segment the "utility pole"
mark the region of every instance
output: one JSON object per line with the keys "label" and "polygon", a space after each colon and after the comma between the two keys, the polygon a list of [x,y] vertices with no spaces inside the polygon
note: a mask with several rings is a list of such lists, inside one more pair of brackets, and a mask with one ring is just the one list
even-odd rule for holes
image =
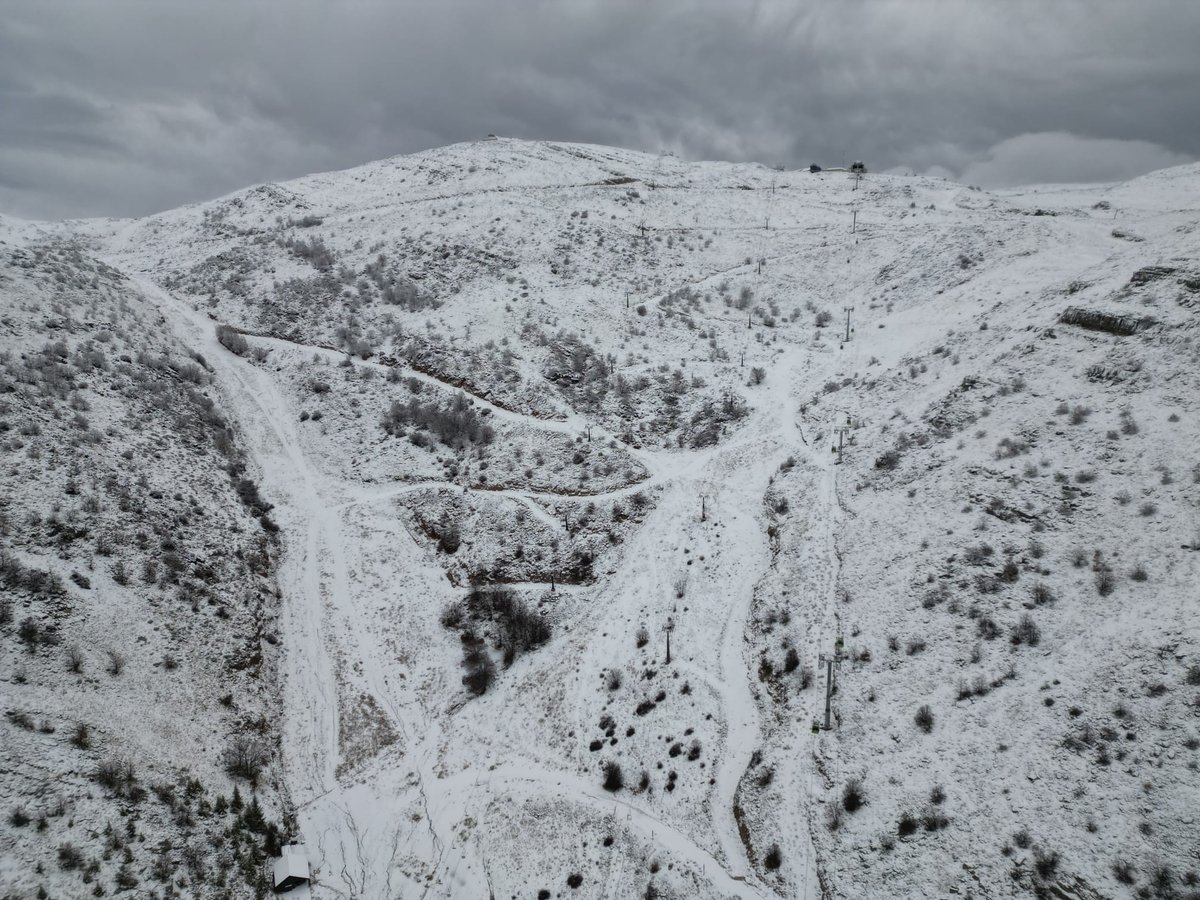
{"label": "utility pole", "polygon": [[592,439],[592,427],[589,423],[586,427],[586,437],[588,442],[590,443]]}
{"label": "utility pole", "polygon": [[666,637],[666,665],[671,665],[671,654],[670,639],[674,626],[673,618],[668,618],[667,622],[663,627]]}
{"label": "utility pole", "polygon": [[831,655],[821,654],[819,658],[826,666],[826,693],[824,723],[824,730],[831,730],[831,702],[834,686],[834,662],[840,662],[843,657],[842,649],[843,645],[842,639],[838,638],[835,643],[835,652]]}
{"label": "utility pole", "polygon": [[836,449],[838,456],[837,461],[839,465],[842,461],[842,455],[845,435],[850,429],[850,423],[848,416],[846,424],[834,426],[834,430],[838,433],[838,445]]}
{"label": "utility pole", "polygon": [[843,308],[846,313],[846,328],[844,341],[849,342],[851,330],[850,323],[850,315],[854,308],[853,306],[845,306]]}
{"label": "utility pole", "polygon": [[752,328],[752,309],[748,313],[747,325],[748,329]]}
{"label": "utility pole", "polygon": [[856,232],[856,227],[857,209],[852,212],[852,234]]}
{"label": "utility pole", "polygon": [[702,495],[701,499],[702,501],[701,522],[706,521],[706,497]]}
{"label": "utility pole", "polygon": [[630,292],[627,290],[625,293],[625,308],[628,310],[630,307]]}
{"label": "utility pole", "polygon": [[740,366],[744,368],[744,361],[745,351],[744,349],[740,351]]}

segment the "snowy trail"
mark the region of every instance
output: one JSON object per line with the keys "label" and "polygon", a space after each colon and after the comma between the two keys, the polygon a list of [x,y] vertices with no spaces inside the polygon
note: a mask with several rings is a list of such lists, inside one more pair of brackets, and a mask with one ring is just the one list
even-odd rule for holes
{"label": "snowy trail", "polygon": [[[347,531],[356,527],[382,533],[394,519],[379,502],[420,490],[456,488],[440,482],[364,486],[325,477],[304,458],[289,405],[269,373],[224,351],[216,341],[211,320],[147,284],[209,357],[247,433],[286,536],[303,535],[288,541],[279,576],[286,595],[286,696],[293,713],[286,724],[285,764],[304,835],[320,854],[321,888],[331,896],[488,896],[486,862],[476,855],[477,842],[455,835],[455,823],[499,792],[550,793],[603,813],[619,810],[629,825],[704,872],[720,890],[738,897],[768,898],[743,847],[733,810],[737,787],[762,736],[745,653],[745,630],[757,581],[771,566],[760,503],[771,476],[785,456],[802,449],[793,388],[799,370],[800,350],[790,350],[774,362],[754,416],[725,443],[699,452],[640,451],[635,454],[652,474],[647,481],[590,496],[623,497],[652,487],[665,489],[659,512],[665,522],[679,523],[690,517],[685,510],[698,493],[709,497],[711,517],[728,525],[715,573],[693,601],[728,611],[707,668],[696,666],[721,705],[726,746],[715,766],[713,829],[719,856],[650,810],[605,792],[586,779],[537,765],[503,766],[482,776],[464,773],[439,779],[434,772],[441,731],[391,667],[381,665],[388,655],[371,624],[377,611],[359,597],[360,553]],[[341,753],[339,709],[348,691],[374,699],[399,737],[399,752],[384,751],[368,764],[366,781],[343,783],[337,774]],[[421,891],[390,863],[404,849],[411,853],[424,844],[435,876]],[[581,419],[550,423],[494,406],[496,416],[519,424],[575,434],[587,426]],[[546,523],[561,524],[535,501],[562,499],[564,495],[514,490],[486,491],[521,502]],[[426,811],[425,834],[379,813],[417,803]],[[632,573],[632,581],[666,586],[656,563],[651,575]]]}
{"label": "snowy trail", "polygon": [[[303,535],[303,540],[287,538],[278,576],[287,601],[283,607],[285,708],[290,711],[285,723],[284,766],[305,841],[315,848],[321,885],[315,893],[352,898],[395,896],[391,861],[399,851],[399,827],[388,824],[387,810],[422,799],[428,808],[445,809],[445,804],[427,797],[438,781],[431,773],[438,732],[411,697],[396,696],[395,686],[403,680],[386,676],[378,662],[386,657],[368,629],[369,611],[357,605],[342,517],[354,511],[355,503],[311,468],[303,455],[287,402],[267,373],[225,351],[215,340],[214,323],[144,279],[140,287],[158,301],[183,338],[206,354],[251,446],[285,536]],[[345,787],[339,780],[339,693],[351,683],[380,705],[409,750],[403,766],[377,768],[371,781]],[[460,847],[453,851],[456,885],[470,895],[487,895],[482,864]],[[451,843],[452,816],[439,816],[429,822],[432,850],[443,855]],[[416,744],[410,743],[418,730],[423,736]]]}

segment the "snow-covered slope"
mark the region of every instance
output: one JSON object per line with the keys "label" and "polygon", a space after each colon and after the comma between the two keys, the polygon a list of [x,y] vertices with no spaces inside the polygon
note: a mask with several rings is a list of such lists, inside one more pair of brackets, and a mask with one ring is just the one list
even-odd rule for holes
{"label": "snow-covered slope", "polygon": [[[155,303],[133,281],[72,244],[16,229],[0,242],[3,348],[0,358],[0,444],[4,453],[0,510],[0,612],[6,721],[0,748],[4,802],[0,879],[6,897],[75,896],[114,890],[156,890],[178,881],[204,892],[253,897],[263,882],[264,859],[280,842],[287,800],[275,777],[279,738],[277,536],[235,426],[227,419],[205,357],[180,342]],[[261,802],[243,807],[250,783]],[[243,779],[235,802],[230,774]]]}
{"label": "snow-covered slope", "polygon": [[[170,334],[205,358],[221,409],[236,423],[279,532],[281,793],[263,804],[293,820],[314,867],[316,897],[682,897],[1169,896],[1194,890],[1200,793],[1198,569],[1200,405],[1200,166],[1168,170],[1119,186],[1049,187],[994,195],[937,179],[777,171],[757,166],[690,162],[609,148],[502,140],[473,142],[248,191],[142,220],[4,225],[14,241],[73,241],[127,276]],[[53,842],[25,842],[18,858],[53,869]],[[824,729],[825,657],[836,657],[830,731]]]}

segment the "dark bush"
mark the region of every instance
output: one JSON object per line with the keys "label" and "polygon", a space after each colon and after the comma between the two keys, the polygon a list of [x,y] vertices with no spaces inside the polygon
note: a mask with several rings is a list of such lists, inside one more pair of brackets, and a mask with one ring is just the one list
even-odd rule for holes
{"label": "dark bush", "polygon": [[82,852],[72,844],[68,842],[63,844],[58,847],[57,854],[58,862],[61,869],[68,870],[72,870],[80,868],[84,862],[84,856]]}
{"label": "dark bush", "polygon": [[1112,868],[1114,876],[1119,883],[1130,885],[1136,883],[1136,871],[1132,863],[1126,860],[1118,859],[1113,864]]}
{"label": "dark bush", "polygon": [[922,705],[915,714],[914,719],[915,724],[925,733],[931,733],[934,723],[934,715],[929,705]]}
{"label": "dark bush", "polygon": [[876,459],[874,464],[875,468],[884,471],[891,471],[897,468],[901,457],[899,451],[893,449],[885,452]]}
{"label": "dark bush", "polygon": [[221,324],[216,327],[216,335],[219,342],[229,351],[243,357],[249,353],[250,347],[244,336],[235,327],[225,324]]}
{"label": "dark bush", "polygon": [[495,432],[469,404],[465,395],[458,392],[447,409],[435,403],[426,404],[414,399],[404,403],[395,400],[383,415],[381,426],[388,435],[402,436],[410,426],[430,431],[446,446],[461,449],[468,444],[489,444],[494,440]]}
{"label": "dark bush", "polygon": [[917,819],[912,813],[905,811],[901,815],[898,821],[897,830],[899,836],[904,837],[910,836],[918,830],[919,824]]}
{"label": "dark bush", "polygon": [[858,778],[852,778],[844,785],[842,796],[842,804],[844,809],[848,812],[853,813],[860,809],[865,803],[865,794],[863,788],[862,780]]}
{"label": "dark bush", "polygon": [[1025,643],[1031,647],[1037,646],[1040,642],[1040,630],[1030,615],[1026,614],[1021,619],[1018,625],[1014,626],[1011,633],[1011,642],[1015,647]]}
{"label": "dark bush", "polygon": [[255,516],[260,517],[265,516],[274,506],[264,500],[261,496],[255,482],[251,478],[241,477],[235,483],[235,490],[240,500]]}
{"label": "dark bush", "polygon": [[1000,628],[994,620],[988,616],[981,616],[977,621],[977,631],[980,637],[986,640],[992,640],[999,636],[1000,632]]}
{"label": "dark bush", "polygon": [[1034,871],[1041,880],[1048,880],[1053,878],[1057,872],[1060,859],[1059,854],[1053,851],[1045,851],[1040,848],[1034,848]]}
{"label": "dark bush", "polygon": [[1036,605],[1042,605],[1054,603],[1056,601],[1056,597],[1050,588],[1038,581],[1031,589],[1031,598]]}
{"label": "dark bush", "polygon": [[489,688],[495,677],[495,665],[487,651],[474,642],[464,644],[464,655],[462,664],[466,672],[461,681],[471,694],[478,696],[484,694]]}
{"label": "dark bush", "polygon": [[604,789],[611,792],[616,792],[620,790],[624,787],[623,773],[619,765],[614,761],[606,761],[603,765],[602,770],[604,775],[603,786]]}
{"label": "dark bush", "polygon": [[922,816],[922,822],[924,829],[928,832],[936,832],[949,826],[949,819],[936,806],[931,806],[926,809]]}
{"label": "dark bush", "polygon": [[786,673],[790,673],[796,670],[800,665],[800,657],[795,647],[790,647],[786,650],[783,670]]}
{"label": "dark bush", "polygon": [[131,760],[120,758],[110,758],[101,762],[98,766],[94,777],[97,782],[117,795],[126,795],[136,782],[136,772]]}
{"label": "dark bush", "polygon": [[773,844],[767,851],[763,859],[763,866],[769,871],[774,871],[779,869],[782,863],[782,856],[778,845]]}
{"label": "dark bush", "polygon": [[530,609],[514,592],[504,589],[476,589],[469,594],[466,601],[468,613],[477,621],[488,620],[496,626],[500,646],[511,647],[517,654],[529,651],[549,640],[551,632],[549,626],[537,611]]}

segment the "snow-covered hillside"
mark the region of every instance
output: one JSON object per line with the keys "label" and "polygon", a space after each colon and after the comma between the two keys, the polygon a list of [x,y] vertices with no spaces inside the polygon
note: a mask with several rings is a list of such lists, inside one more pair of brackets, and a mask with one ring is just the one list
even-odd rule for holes
{"label": "snow-covered hillside", "polygon": [[[27,649],[22,620],[44,620],[100,550],[56,542],[44,523],[105,515],[55,481],[72,465],[99,485],[108,470],[187,500],[189,565],[249,559],[251,535],[262,544],[262,572],[223,571],[225,603],[248,615],[196,631],[191,606],[88,574],[105,607],[76,614],[79,626],[122,635],[151,666],[164,636],[207,677],[223,677],[213,642],[239,637],[262,648],[256,682],[237,682],[238,707],[186,706],[154,676],[103,684],[124,754],[160,760],[201,745],[186,763],[211,793],[256,793],[228,754],[253,707],[263,727],[258,804],[307,849],[317,897],[1181,897],[1200,890],[1200,460],[1200,165],[1163,171],[1119,186],[1045,187],[996,195],[937,179],[778,171],[755,165],[696,163],[608,148],[499,139],[469,143],[244,192],[144,219],[35,224],[2,220],[6,441],[12,558],[60,575],[66,587],[21,593],[6,624],[6,705],[37,720],[68,678],[50,648]],[[62,866],[63,840],[99,858],[106,840],[92,825],[20,825],[5,817],[4,887],[74,897],[86,868]],[[32,811],[36,779],[75,771],[62,794],[89,809],[101,798],[61,725],[40,750],[9,714],[4,791]],[[105,425],[164,395],[167,379],[181,392],[139,431],[117,424],[102,442],[72,433],[75,402],[103,409]],[[47,400],[47,365],[78,366],[120,323],[130,360],[76,380]],[[247,872],[277,838],[242,825],[228,832]],[[169,860],[186,883],[157,892],[220,896],[183,867],[175,843]],[[229,438],[228,463],[198,449],[211,419]],[[830,730],[824,721],[827,657],[836,658]],[[33,409],[45,420],[40,438],[21,433]],[[143,557],[180,552],[131,543]]]}

